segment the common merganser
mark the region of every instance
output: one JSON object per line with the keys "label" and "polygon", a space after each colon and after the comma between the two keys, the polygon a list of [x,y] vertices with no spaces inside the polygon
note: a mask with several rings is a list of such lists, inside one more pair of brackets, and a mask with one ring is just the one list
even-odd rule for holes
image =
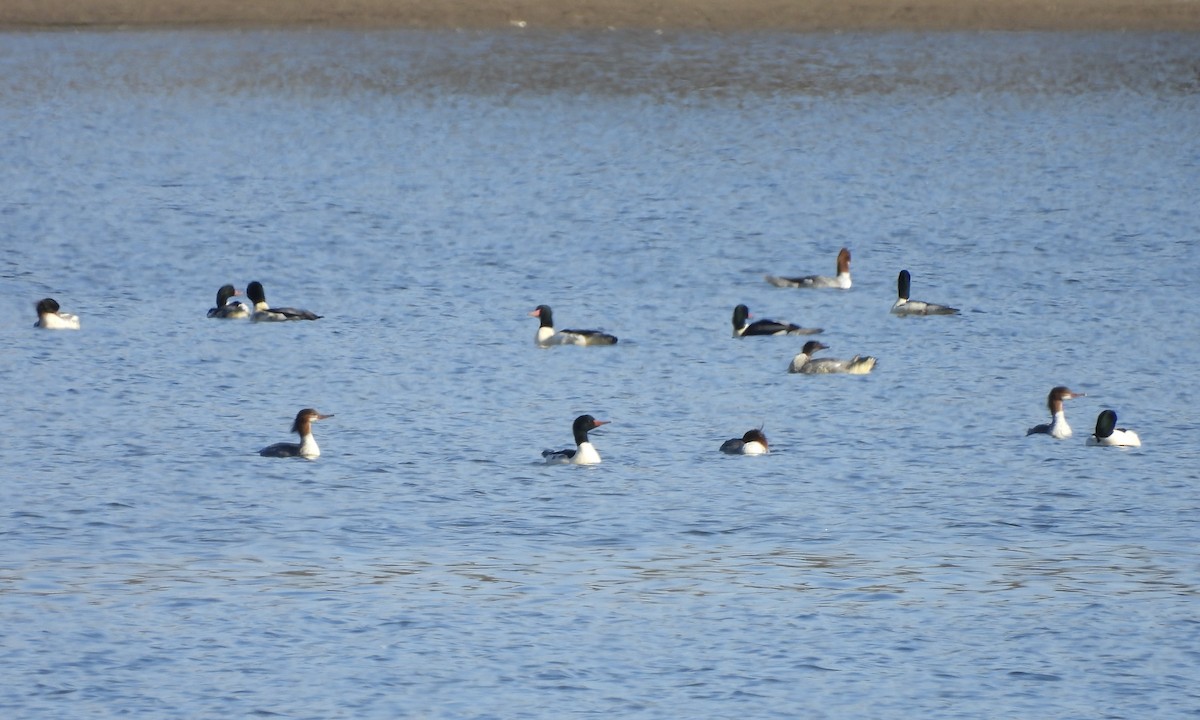
{"label": "common merganser", "polygon": [[246,295],[254,304],[254,311],[251,317],[252,321],[259,322],[269,322],[299,320],[316,320],[322,317],[309,311],[288,307],[280,307],[272,308],[267,304],[263,287],[260,282],[254,281],[247,286]]}
{"label": "common merganser", "polygon": [[898,298],[891,309],[891,313],[899,315],[944,315],[959,314],[959,310],[953,307],[909,299],[911,278],[909,270],[902,270],[899,274],[897,283],[898,289]]}
{"label": "common merganser", "polygon": [[782,323],[767,319],[759,320],[753,323],[747,324],[747,319],[751,317],[748,307],[742,303],[734,308],[732,319],[733,327],[733,337],[783,335],[805,335],[821,333],[824,329],[818,328],[805,328],[789,323]]}
{"label": "common merganser", "polygon": [[1027,435],[1038,434],[1048,434],[1057,439],[1064,439],[1072,436],[1072,430],[1066,421],[1063,405],[1064,400],[1086,396],[1082,393],[1075,393],[1064,386],[1056,386],[1048,393],[1047,404],[1052,417],[1050,423],[1037,425],[1027,430]]}
{"label": "common merganser", "polygon": [[44,298],[35,305],[39,318],[34,326],[46,329],[63,329],[76,330],[80,329],[80,320],[76,315],[60,311],[60,304],[52,298]]}
{"label": "common merganser", "polygon": [[316,458],[321,454],[312,432],[311,424],[316,421],[323,420],[335,416],[320,414],[316,409],[306,408],[297,413],[291,431],[300,435],[301,443],[277,443],[262,449],[259,454],[266,457],[302,457],[308,459]]}
{"label": "common merganser", "polygon": [[729,454],[756,455],[766,454],[769,452],[767,439],[761,429],[753,429],[748,431],[740,438],[729,439],[722,444],[720,448],[721,452]]}
{"label": "common merganser", "polygon": [[549,347],[559,345],[597,346],[602,345],[612,345],[618,343],[618,338],[610,334],[595,330],[583,330],[567,329],[556,331],[553,326],[552,309],[547,305],[539,305],[536,309],[530,312],[530,316],[539,318],[540,322],[535,338],[536,344],[540,347]]}
{"label": "common merganser", "polygon": [[1110,446],[1141,447],[1140,439],[1134,431],[1123,428],[1116,428],[1117,414],[1112,410],[1104,410],[1098,416],[1094,433],[1087,440],[1087,446]]}
{"label": "common merganser", "polygon": [[232,285],[221,286],[217,293],[216,306],[208,311],[207,317],[225,319],[242,319],[250,316],[250,310],[245,304],[235,301],[231,303],[229,299],[242,293]]}
{"label": "common merganser", "polygon": [[767,282],[777,287],[792,288],[830,288],[849,289],[851,285],[850,267],[851,255],[847,248],[841,248],[837,256],[837,275],[833,277],[816,275],[797,277],[764,276]]}
{"label": "common merganser", "polygon": [[876,364],[876,358],[871,356],[864,357],[857,355],[850,359],[812,358],[813,354],[818,351],[830,347],[816,341],[807,341],[801,351],[793,358],[789,367],[789,373],[822,374],[842,373],[847,374],[869,374]]}
{"label": "common merganser", "polygon": [[586,465],[599,464],[601,459],[596,449],[590,442],[588,436],[589,431],[610,422],[596,420],[593,416],[585,414],[576,418],[573,423],[573,432],[576,448],[557,451],[546,450],[541,453],[547,464],[567,464]]}

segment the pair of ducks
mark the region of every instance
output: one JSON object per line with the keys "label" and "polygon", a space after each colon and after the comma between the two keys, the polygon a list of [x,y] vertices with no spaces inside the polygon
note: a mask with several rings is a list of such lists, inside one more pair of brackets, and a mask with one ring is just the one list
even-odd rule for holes
{"label": "pair of ducks", "polygon": [[322,317],[309,311],[288,307],[270,307],[266,301],[264,287],[256,281],[247,285],[246,296],[253,304],[252,308],[241,302],[231,300],[242,293],[232,285],[224,285],[217,291],[216,306],[208,311],[207,317],[222,319],[243,319],[248,318],[256,322],[277,322],[299,320],[316,320]]}
{"label": "pair of ducks", "polygon": [[[295,418],[291,431],[298,434],[301,439],[299,443],[276,443],[259,451],[260,456],[283,458],[300,457],[311,460],[319,457],[320,451],[312,432],[312,423],[318,421],[330,418],[335,416],[322,414],[314,408],[306,408],[299,411]],[[592,415],[581,415],[573,422],[573,431],[576,444],[576,448],[556,451],[546,450],[542,454],[547,464],[569,464],[586,465],[599,464],[601,460],[599,454],[589,440],[588,433],[592,430],[609,422],[597,420]]]}
{"label": "pair of ducks", "polygon": [[[789,288],[825,288],[848,289],[852,286],[850,271],[851,254],[847,248],[841,248],[837,256],[837,273],[834,277],[817,275],[795,277],[765,276],[765,280],[776,287]],[[890,311],[895,315],[945,315],[960,313],[958,309],[944,305],[910,299],[911,275],[908,270],[902,270],[898,276],[897,289],[898,298]],[[735,323],[735,332],[739,326]]]}
{"label": "pair of ducks", "polygon": [[[820,374],[840,373],[851,374],[869,374],[878,361],[873,357],[856,355],[849,360],[828,358],[813,358],[814,353],[830,347],[817,341],[808,341],[803,347],[801,352],[794,356],[789,367],[789,373]],[[823,332],[822,328],[804,328],[793,324],[764,319],[747,324],[748,318],[752,317],[747,306],[740,303],[733,311],[733,337],[793,335],[809,335]]]}
{"label": "pair of ducks", "polygon": [[[312,423],[334,417],[332,414],[326,415],[312,408],[306,408],[298,411],[290,431],[300,435],[300,443],[277,443],[264,448],[259,451],[260,456],[282,458],[299,457],[312,460],[320,456],[320,450],[312,432]],[[594,446],[590,443],[588,433],[592,430],[610,422],[598,420],[590,415],[581,415],[573,422],[573,431],[576,444],[576,448],[555,451],[549,450],[543,451],[542,455],[547,464],[565,464],[588,465],[599,464],[601,459]]]}
{"label": "pair of ducks", "polygon": [[[594,465],[601,462],[600,455],[590,441],[588,432],[611,422],[598,420],[588,413],[577,417],[574,421],[572,427],[576,447],[572,449],[556,450],[546,450],[541,453],[546,464]],[[754,429],[745,433],[742,437],[729,440],[722,444],[720,451],[730,454],[759,455],[768,453],[768,441],[760,429]]]}
{"label": "pair of ducks", "polygon": [[[589,346],[617,345],[618,340],[616,336],[597,330],[563,329],[558,331],[554,326],[552,309],[543,303],[528,314],[539,319],[539,327],[535,335],[535,344],[543,348],[564,345]],[[738,305],[734,310],[733,320],[734,328],[734,337],[776,335],[797,335],[822,333],[822,328],[810,329],[791,324],[780,323],[772,320],[760,320],[750,324],[746,324],[750,314],[747,305]]]}
{"label": "pair of ducks", "polygon": [[[619,341],[615,336],[596,330],[554,329],[551,307],[540,305],[528,315],[539,318],[540,323],[534,342],[540,347],[549,347],[561,345],[613,345]],[[767,281],[780,287],[830,287],[846,289],[851,287],[849,268],[851,255],[848,249],[842,248],[838,255],[838,273],[836,277],[812,276],[789,278],[767,276]],[[822,329],[807,329],[792,325],[763,319],[747,326],[746,322],[750,315],[745,305],[739,305],[734,312],[734,336],[754,335],[807,334],[821,333]]]}
{"label": "pair of ducks", "polygon": [[[1065,439],[1072,436],[1072,431],[1066,420],[1062,401],[1087,396],[1083,393],[1076,393],[1064,386],[1056,386],[1049,393],[1047,403],[1051,416],[1051,422],[1037,425],[1028,429],[1026,435],[1047,434],[1056,439]],[[1094,432],[1086,439],[1089,446],[1108,446],[1141,447],[1140,439],[1136,432],[1125,428],[1116,428],[1117,414],[1112,410],[1104,410],[1098,416]]]}

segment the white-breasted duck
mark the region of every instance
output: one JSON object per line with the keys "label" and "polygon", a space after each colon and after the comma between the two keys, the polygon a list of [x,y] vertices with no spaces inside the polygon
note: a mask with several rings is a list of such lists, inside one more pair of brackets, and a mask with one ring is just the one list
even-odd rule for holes
{"label": "white-breasted duck", "polygon": [[39,320],[35,323],[35,327],[47,329],[65,329],[76,330],[80,329],[80,321],[77,315],[60,311],[60,304],[52,298],[44,298],[35,305]]}
{"label": "white-breasted duck", "polygon": [[291,431],[298,434],[301,439],[299,443],[291,443],[283,442],[274,444],[260,450],[259,455],[266,457],[302,457],[308,459],[314,459],[320,456],[320,450],[312,433],[312,423],[318,421],[333,417],[333,415],[325,415],[312,408],[304,408],[297,413]]}
{"label": "white-breasted duck", "polygon": [[1039,434],[1047,434],[1056,439],[1065,439],[1072,436],[1072,430],[1066,420],[1063,404],[1064,400],[1072,399],[1085,396],[1085,393],[1076,393],[1064,386],[1055,386],[1049,393],[1047,399],[1047,406],[1051,415],[1051,423],[1038,424],[1028,429],[1026,435]]}
{"label": "white-breasted duck", "polygon": [[720,446],[720,451],[729,454],[754,455],[768,454],[769,450],[768,441],[762,430],[757,428],[748,431],[740,438],[733,438],[726,441]]}
{"label": "white-breasted duck", "polygon": [[1124,428],[1116,428],[1117,414],[1112,410],[1104,410],[1098,416],[1094,433],[1087,440],[1087,446],[1098,446],[1141,447],[1140,439],[1135,431]]}
{"label": "white-breasted duck", "polygon": [[539,327],[535,337],[535,343],[540,347],[549,347],[561,345],[595,346],[614,345],[619,341],[616,336],[596,330],[588,330],[566,329],[556,331],[553,325],[553,317],[551,307],[542,304],[528,314],[539,319]]}
{"label": "white-breasted duck", "polygon": [[577,417],[573,422],[572,427],[573,434],[576,445],[575,449],[553,450],[543,450],[542,456],[547,464],[567,464],[586,465],[599,464],[601,459],[599,454],[589,439],[589,432],[594,429],[610,422],[597,420],[588,413]]}
{"label": "white-breasted duck", "polygon": [[851,285],[850,266],[851,254],[848,248],[841,248],[837,256],[837,275],[832,277],[828,276],[814,275],[797,277],[765,276],[767,282],[777,287],[790,288],[828,288],[849,289]]}

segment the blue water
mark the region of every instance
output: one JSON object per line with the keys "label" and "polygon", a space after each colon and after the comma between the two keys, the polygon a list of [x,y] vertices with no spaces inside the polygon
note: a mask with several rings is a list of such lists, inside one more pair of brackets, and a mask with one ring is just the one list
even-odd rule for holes
{"label": "blue water", "polygon": [[[5,717],[692,718],[1194,717],[1200,709],[1200,583],[1195,282],[1200,265],[1200,39],[1189,35],[989,34],[779,35],[372,33],[313,31],[0,34],[0,216],[0,377],[7,403],[1,418],[0,710]],[[879,367],[868,377],[788,376],[786,366],[805,338],[730,339],[730,312],[742,301],[758,316],[823,327],[829,356],[877,355]],[[266,325],[205,319],[218,285],[262,280],[270,301],[323,313],[318,322]],[[315,427],[324,454],[314,462],[259,458],[306,405],[337,416]],[[601,328],[622,338],[616,347],[535,349],[532,308],[549,303],[560,326]],[[570,420],[584,411],[613,422],[592,436],[605,462],[590,468],[540,466],[540,450],[570,446]],[[832,273],[838,247],[852,248],[854,288],[847,292],[774,289],[763,274]],[[1067,404],[1074,439],[1024,438],[1057,383],[1089,395]],[[889,316],[898,269],[912,270],[914,297],[963,307],[962,316],[906,319]],[[1083,442],[1103,407],[1142,435],[1141,449],[1090,449]],[[81,332],[35,332],[33,303],[49,295],[83,319]],[[724,457],[719,443],[761,424],[772,443],[769,457]]]}

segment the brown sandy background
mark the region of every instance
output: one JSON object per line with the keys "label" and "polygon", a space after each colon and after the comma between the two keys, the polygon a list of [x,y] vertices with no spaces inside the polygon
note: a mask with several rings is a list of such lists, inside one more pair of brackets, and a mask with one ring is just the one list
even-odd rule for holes
{"label": "brown sandy background", "polygon": [[0,0],[0,28],[203,26],[329,26],[395,28],[489,28],[518,26],[561,29],[644,28],[727,30],[776,29],[794,31],[903,29],[1080,30],[1200,30],[1200,0],[412,0]]}

